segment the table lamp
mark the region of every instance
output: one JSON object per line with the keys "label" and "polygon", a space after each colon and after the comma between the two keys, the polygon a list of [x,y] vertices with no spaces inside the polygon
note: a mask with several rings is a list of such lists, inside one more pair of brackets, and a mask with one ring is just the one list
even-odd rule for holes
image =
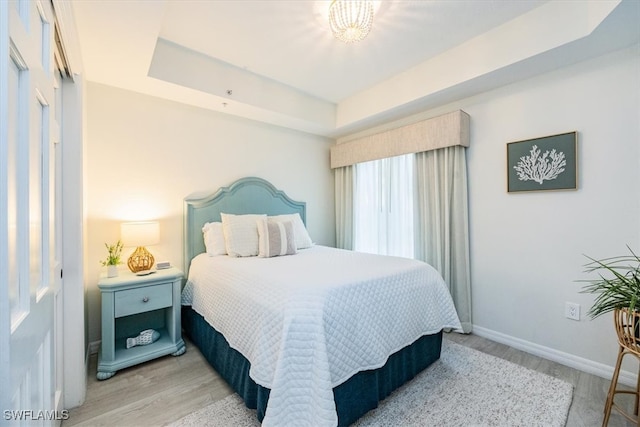
{"label": "table lamp", "polygon": [[156,221],[148,221],[146,222],[130,222],[121,224],[121,237],[124,247],[136,247],[135,251],[132,253],[127,262],[129,269],[134,273],[146,270],[150,270],[153,266],[155,261],[153,255],[144,247],[159,244],[159,223]]}

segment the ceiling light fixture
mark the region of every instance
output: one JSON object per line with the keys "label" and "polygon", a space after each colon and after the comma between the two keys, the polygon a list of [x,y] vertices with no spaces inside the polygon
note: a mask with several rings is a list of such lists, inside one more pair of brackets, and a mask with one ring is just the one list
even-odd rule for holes
{"label": "ceiling light fixture", "polygon": [[346,43],[351,43],[363,40],[368,34],[372,25],[374,13],[374,8],[373,1],[367,0],[333,0],[329,8],[329,23],[334,36],[338,39]]}

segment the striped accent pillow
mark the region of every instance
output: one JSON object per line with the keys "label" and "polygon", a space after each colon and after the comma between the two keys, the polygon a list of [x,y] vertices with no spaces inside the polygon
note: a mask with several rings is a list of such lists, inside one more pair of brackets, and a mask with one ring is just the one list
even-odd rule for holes
{"label": "striped accent pillow", "polygon": [[286,214],[273,216],[269,216],[268,219],[273,221],[280,222],[291,221],[293,226],[294,231],[296,240],[296,249],[302,249],[311,247],[313,244],[312,240],[303,222],[299,213],[293,214]]}
{"label": "striped accent pillow", "polygon": [[258,234],[259,238],[259,257],[270,257],[297,254],[295,236],[292,221],[280,222],[270,221],[265,218],[257,221]]}

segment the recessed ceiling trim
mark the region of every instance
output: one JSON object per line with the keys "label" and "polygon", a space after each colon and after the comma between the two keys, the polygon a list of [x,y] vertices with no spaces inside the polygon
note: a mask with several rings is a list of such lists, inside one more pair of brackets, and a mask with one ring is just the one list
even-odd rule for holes
{"label": "recessed ceiling trim", "polygon": [[232,99],[234,103],[241,103],[305,121],[313,122],[322,127],[333,128],[335,124],[336,105],[317,98],[280,83],[219,60],[186,48],[164,39],[158,38],[148,73],[148,76],[223,98]]}
{"label": "recessed ceiling trim", "polygon": [[[621,2],[621,0],[606,2],[549,2],[521,16],[418,65],[375,86],[346,99],[339,104],[336,124],[338,128],[343,127],[430,96],[505,69],[590,35]],[[591,3],[603,3],[595,5]]]}

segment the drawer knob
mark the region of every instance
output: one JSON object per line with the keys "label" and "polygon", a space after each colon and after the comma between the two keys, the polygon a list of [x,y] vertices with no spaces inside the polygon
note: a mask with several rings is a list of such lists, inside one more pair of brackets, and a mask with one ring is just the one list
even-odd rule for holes
{"label": "drawer knob", "polygon": [[149,297],[145,296],[146,297],[143,297],[142,301],[143,303],[147,303],[149,301]]}

